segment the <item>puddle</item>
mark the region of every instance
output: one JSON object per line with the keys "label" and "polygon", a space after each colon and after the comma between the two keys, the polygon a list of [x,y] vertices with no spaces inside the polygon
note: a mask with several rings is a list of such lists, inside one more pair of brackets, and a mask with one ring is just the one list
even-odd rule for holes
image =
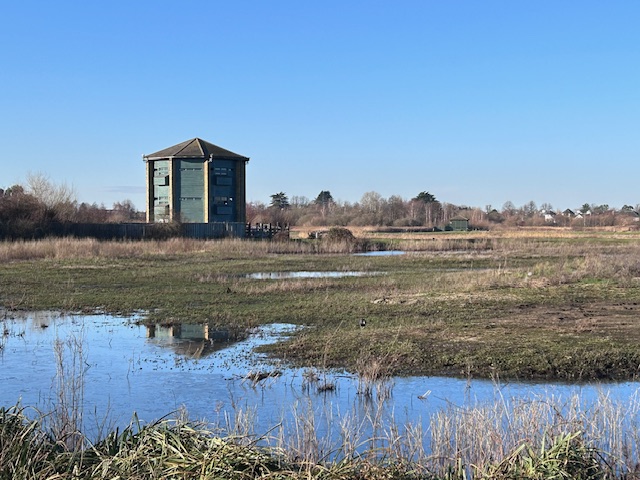
{"label": "puddle", "polygon": [[[385,401],[372,400],[360,394],[357,378],[345,372],[288,368],[254,352],[256,346],[274,342],[300,327],[287,324],[268,325],[253,332],[246,338],[236,342],[235,334],[200,325],[143,326],[136,323],[139,318],[126,318],[103,315],[62,317],[51,314],[35,314],[25,319],[11,318],[0,321],[0,406],[11,406],[20,401],[23,406],[34,406],[48,412],[56,399],[56,359],[53,347],[58,340],[64,347],[64,363],[79,359],[72,346],[80,344],[84,378],[85,433],[91,435],[91,425],[100,425],[106,418],[109,426],[125,427],[135,413],[144,422],[152,422],[184,407],[192,419],[232,428],[237,419],[249,418],[253,432],[259,436],[281,424],[285,434],[295,435],[300,418],[312,418],[319,438],[340,439],[343,418],[349,417],[354,425],[364,425],[362,433],[366,438],[369,418],[400,425],[418,425],[424,433],[423,441],[429,443],[430,417],[440,412],[486,402],[502,403],[511,398],[528,399],[542,397],[564,398],[576,394],[587,402],[595,402],[604,390],[610,398],[629,403],[640,387],[639,383],[571,385],[519,383],[497,384],[491,381],[433,377],[395,377],[386,386],[389,395]],[[256,381],[246,379],[250,372]]]}
{"label": "puddle", "polygon": [[390,256],[403,255],[407,253],[404,251],[393,250],[389,250],[387,251],[373,251],[361,253],[357,253],[353,255],[355,256]]}
{"label": "puddle", "polygon": [[64,362],[72,362],[78,354],[68,347],[67,342],[82,345],[82,362],[85,366],[84,400],[89,411],[109,416],[117,425],[126,426],[135,411],[141,419],[149,422],[162,417],[184,405],[197,418],[214,418],[232,399],[255,395],[251,382],[242,382],[248,372],[275,369],[272,361],[252,351],[256,346],[277,341],[282,336],[299,327],[286,324],[274,324],[255,330],[245,340],[233,342],[233,334],[209,330],[203,325],[144,326],[135,324],[136,320],[103,315],[62,317],[50,314],[33,316],[25,319],[6,319],[0,323],[0,405],[9,406],[19,401],[25,406],[36,406],[46,411],[56,398],[56,358],[53,346],[58,339],[64,343]]}
{"label": "puddle", "polygon": [[247,274],[244,278],[257,279],[267,279],[314,278],[333,278],[356,277],[381,275],[382,272],[345,271],[344,271],[298,271],[294,272],[267,272]]}

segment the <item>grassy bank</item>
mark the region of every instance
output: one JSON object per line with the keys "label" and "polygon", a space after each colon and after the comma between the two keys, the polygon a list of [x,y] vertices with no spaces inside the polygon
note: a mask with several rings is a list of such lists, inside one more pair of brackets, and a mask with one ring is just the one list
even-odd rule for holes
{"label": "grassy bank", "polygon": [[[549,230],[446,233],[412,233],[364,232],[367,238],[311,241],[306,239],[279,242],[170,240],[161,242],[99,242],[91,240],[51,240],[0,244],[0,304],[10,311],[14,309],[128,313],[144,311],[148,322],[200,322],[244,328],[281,321],[309,326],[285,342],[268,348],[271,353],[296,364],[361,369],[374,359],[394,374],[416,375],[429,374],[484,377],[564,379],[635,379],[640,367],[640,235],[636,232]],[[367,272],[371,275],[339,278],[258,279],[247,276],[255,272]],[[364,244],[374,248],[405,250],[407,255],[371,257],[350,255]],[[359,319],[366,318],[366,328],[359,327]]]}

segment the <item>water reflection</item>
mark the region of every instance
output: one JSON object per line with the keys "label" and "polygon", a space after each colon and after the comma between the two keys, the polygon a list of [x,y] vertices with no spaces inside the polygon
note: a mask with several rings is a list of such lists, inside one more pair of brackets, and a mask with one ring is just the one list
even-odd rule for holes
{"label": "water reflection", "polygon": [[[278,425],[285,429],[284,435],[295,434],[302,420],[313,422],[317,438],[327,442],[339,439],[346,421],[357,425],[363,438],[375,438],[377,429],[385,430],[392,421],[399,425],[415,425],[424,432],[422,441],[428,446],[430,422],[433,416],[447,410],[460,411],[478,404],[507,404],[512,397],[524,402],[542,398],[567,398],[575,394],[587,405],[597,403],[602,394],[621,403],[629,402],[638,388],[638,383],[572,385],[568,384],[495,383],[490,381],[434,377],[397,377],[384,384],[375,385],[371,395],[363,395],[360,383],[356,377],[346,372],[317,369],[294,369],[276,363],[254,351],[256,346],[274,342],[298,328],[287,324],[268,325],[253,332],[246,338],[235,337],[236,333],[214,329],[212,324],[189,325],[185,324],[142,326],[132,319],[102,315],[88,316],[60,316],[45,314],[23,318],[6,318],[0,321],[1,340],[0,359],[0,406],[14,405],[19,399],[26,406],[36,406],[45,411],[56,401],[56,360],[53,345],[59,339],[76,339],[83,346],[84,378],[83,395],[86,412],[96,412],[95,422],[87,415],[88,423],[100,424],[108,416],[108,424],[121,427],[127,425],[134,411],[142,421],[151,422],[185,406],[191,417],[225,425],[230,428],[247,415],[251,418],[251,429],[259,436]],[[246,381],[248,372],[272,372],[278,369],[279,376],[266,376],[260,381]]]}
{"label": "water reflection", "polygon": [[407,252],[403,251],[395,250],[387,250],[385,251],[372,251],[361,253],[357,253],[353,255],[355,256],[390,256],[403,255]]}
{"label": "water reflection", "polygon": [[220,350],[228,348],[231,344],[247,337],[247,333],[236,330],[214,328],[209,323],[199,324],[188,324],[176,323],[167,325],[159,324],[145,325],[147,338],[151,343],[172,348],[176,353],[195,359],[210,355]]}
{"label": "water reflection", "polygon": [[247,274],[244,278],[257,279],[267,279],[314,278],[332,278],[355,277],[379,275],[383,272],[345,271],[297,271],[295,272],[264,272]]}

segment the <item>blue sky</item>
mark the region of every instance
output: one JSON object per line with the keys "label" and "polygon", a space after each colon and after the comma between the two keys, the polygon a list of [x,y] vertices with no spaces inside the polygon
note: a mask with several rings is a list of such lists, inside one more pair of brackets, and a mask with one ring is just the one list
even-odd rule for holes
{"label": "blue sky", "polygon": [[26,1],[0,3],[0,140],[2,147],[0,188],[24,182],[29,172],[46,174],[53,182],[74,186],[79,200],[108,206],[128,198],[144,210],[144,155],[197,136],[252,159],[247,166],[247,200],[268,203],[273,192],[313,198],[322,190],[329,190],[335,199],[356,203],[368,191],[410,199],[425,189],[444,202],[482,207],[525,202],[548,203],[559,209],[578,207],[586,202],[618,207],[639,204],[640,136],[640,1],[462,1],[191,1]]}

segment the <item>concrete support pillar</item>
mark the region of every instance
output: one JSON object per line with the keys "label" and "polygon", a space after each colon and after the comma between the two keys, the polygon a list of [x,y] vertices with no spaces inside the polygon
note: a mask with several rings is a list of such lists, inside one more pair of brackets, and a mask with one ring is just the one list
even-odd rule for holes
{"label": "concrete support pillar", "polygon": [[146,161],[146,222],[150,223],[154,222],[154,185],[153,181],[154,171],[154,161]]}
{"label": "concrete support pillar", "polygon": [[176,162],[173,157],[169,157],[169,191],[168,195],[169,211],[169,222],[172,222],[177,219],[176,213],[176,204],[177,206],[176,197]]}
{"label": "concrete support pillar", "polygon": [[235,205],[235,210],[236,221],[242,223],[246,222],[246,170],[246,162],[242,161],[236,162],[235,175],[235,186],[236,184],[234,201]]}
{"label": "concrete support pillar", "polygon": [[210,173],[211,165],[210,160],[205,160],[203,164],[204,184],[203,200],[204,202],[203,206],[204,210],[204,222],[207,223],[210,221]]}

